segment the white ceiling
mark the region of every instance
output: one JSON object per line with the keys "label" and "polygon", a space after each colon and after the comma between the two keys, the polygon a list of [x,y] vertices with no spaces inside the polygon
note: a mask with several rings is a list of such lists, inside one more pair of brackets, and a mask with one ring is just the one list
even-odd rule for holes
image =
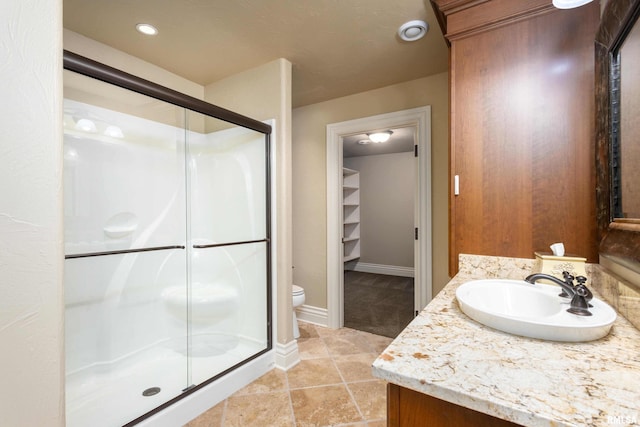
{"label": "white ceiling", "polygon": [[[429,0],[110,0],[64,0],[64,27],[78,33],[154,64],[197,83],[204,85],[279,58],[286,58],[293,63],[292,105],[298,107],[447,71],[448,67],[448,50]],[[425,20],[430,28],[425,38],[415,42],[404,42],[397,35],[397,28],[404,22],[418,19]],[[158,36],[144,36],[136,32],[135,23],[151,23],[159,29]]]}

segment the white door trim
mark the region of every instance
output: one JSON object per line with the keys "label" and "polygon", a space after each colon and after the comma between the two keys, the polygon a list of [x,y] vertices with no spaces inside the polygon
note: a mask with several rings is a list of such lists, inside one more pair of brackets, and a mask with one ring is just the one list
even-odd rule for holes
{"label": "white door trim", "polygon": [[327,125],[327,161],[326,165],[327,181],[327,294],[328,326],[332,328],[342,327],[344,323],[344,289],[342,236],[343,232],[342,219],[342,164],[343,137],[368,131],[377,128],[389,128],[407,126],[416,126],[416,143],[419,152],[418,163],[417,190],[419,194],[416,205],[416,220],[420,235],[416,245],[415,264],[415,309],[419,311],[432,299],[432,270],[431,183],[431,106],[426,106],[357,119]]}

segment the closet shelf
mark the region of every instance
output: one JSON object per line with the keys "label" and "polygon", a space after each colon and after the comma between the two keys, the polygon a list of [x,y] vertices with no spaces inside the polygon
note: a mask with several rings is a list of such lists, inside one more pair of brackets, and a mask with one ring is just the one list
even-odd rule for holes
{"label": "closet shelf", "polygon": [[344,167],[343,168],[343,176],[353,175],[355,174],[359,174],[359,171],[352,169]]}
{"label": "closet shelf", "polygon": [[360,183],[360,175],[358,171],[347,168],[343,168],[343,204],[344,212],[350,215],[343,218],[343,255],[344,262],[352,261],[360,257],[360,234],[359,226],[360,222],[359,213],[360,199],[359,195]]}

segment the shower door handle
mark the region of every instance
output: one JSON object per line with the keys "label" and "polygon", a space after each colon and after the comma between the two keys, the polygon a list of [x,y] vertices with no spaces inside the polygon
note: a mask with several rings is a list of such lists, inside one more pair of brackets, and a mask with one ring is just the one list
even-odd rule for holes
{"label": "shower door handle", "polygon": [[70,259],[90,257],[110,255],[116,255],[134,253],[176,249],[183,249],[187,248],[183,245],[175,245],[171,246],[152,247],[144,248],[139,248],[119,250],[96,252],[82,253],[65,255],[65,259]]}
{"label": "shower door handle", "polygon": [[208,244],[197,244],[192,245],[193,248],[198,249],[214,248],[217,247],[230,246],[247,244],[260,243],[269,243],[270,239],[266,238],[264,239],[253,240],[247,241],[241,241],[224,243]]}

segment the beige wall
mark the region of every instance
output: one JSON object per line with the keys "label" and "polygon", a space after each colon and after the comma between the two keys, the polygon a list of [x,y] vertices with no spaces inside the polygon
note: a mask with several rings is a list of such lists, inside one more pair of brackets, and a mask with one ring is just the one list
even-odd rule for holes
{"label": "beige wall", "polygon": [[303,107],[293,110],[292,146],[293,158],[293,281],[305,288],[307,297],[306,304],[323,308],[327,308],[326,221],[326,128],[328,124],[428,105],[432,106],[432,210],[433,232],[433,295],[439,292],[449,280],[447,271],[448,235],[448,72],[436,75]]}
{"label": "beige wall", "polygon": [[415,158],[413,152],[343,158],[343,166],[359,171],[360,185],[360,233],[361,254],[359,262],[400,267],[414,267],[414,199],[415,177]]}
{"label": "beige wall", "polygon": [[0,394],[0,426],[64,426],[63,289],[62,201],[62,84],[61,63],[62,41],[62,0],[2,1],[0,9],[0,55],[1,59],[0,76],[3,82],[0,109],[0,179],[2,185],[0,200],[0,346],[1,350],[0,377],[3,385]]}
{"label": "beige wall", "polygon": [[204,93],[204,88],[200,85],[140,59],[100,43],[69,30],[64,29],[64,49],[113,67],[142,78],[175,90],[199,99],[203,99]]}
{"label": "beige wall", "polygon": [[277,255],[276,262],[278,275],[276,279],[278,292],[276,297],[278,330],[276,339],[281,345],[290,342],[293,338],[291,313],[292,309],[291,284],[292,280],[291,205],[291,63],[284,59],[279,59],[207,86],[205,90],[205,99],[209,102],[259,120],[276,119],[275,138],[272,142],[275,152],[275,166],[272,173],[278,188],[272,196],[272,201],[278,212],[274,251]]}

